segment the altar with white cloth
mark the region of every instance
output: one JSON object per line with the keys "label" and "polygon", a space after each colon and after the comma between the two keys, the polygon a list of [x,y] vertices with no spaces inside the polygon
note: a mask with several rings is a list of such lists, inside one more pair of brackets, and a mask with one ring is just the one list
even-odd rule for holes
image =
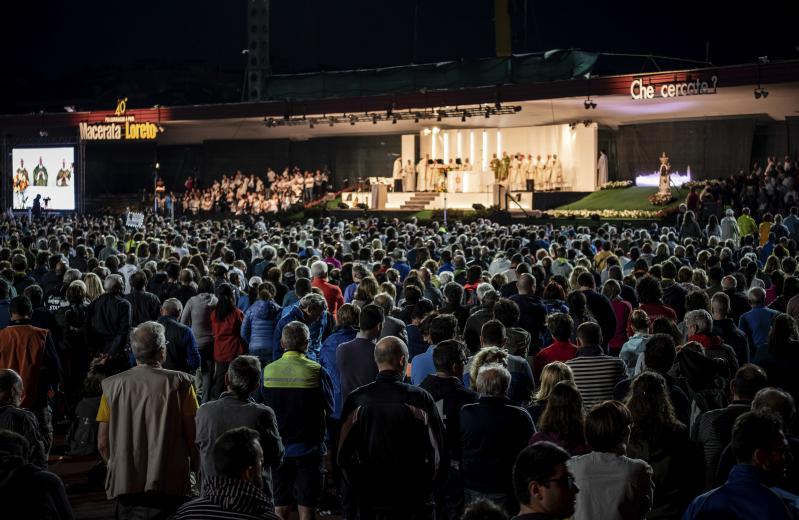
{"label": "altar with white cloth", "polygon": [[[488,183],[484,178],[484,172],[476,171],[468,171],[454,170],[447,173],[447,191],[450,193],[475,193],[488,191]],[[490,182],[493,182],[493,178]],[[488,172],[490,177],[490,172]]]}

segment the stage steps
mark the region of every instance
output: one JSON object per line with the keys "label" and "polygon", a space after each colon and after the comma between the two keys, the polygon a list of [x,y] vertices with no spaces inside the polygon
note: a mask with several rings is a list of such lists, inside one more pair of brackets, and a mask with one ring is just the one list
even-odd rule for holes
{"label": "stage steps", "polygon": [[436,192],[417,192],[409,199],[400,206],[400,210],[407,210],[422,211],[429,204],[433,202],[440,194]]}

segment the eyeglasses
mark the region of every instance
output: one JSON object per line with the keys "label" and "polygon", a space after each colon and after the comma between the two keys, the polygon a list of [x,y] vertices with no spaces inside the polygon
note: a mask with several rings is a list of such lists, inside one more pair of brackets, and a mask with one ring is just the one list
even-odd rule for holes
{"label": "eyeglasses", "polygon": [[548,479],[540,482],[544,484],[551,482],[556,482],[566,487],[570,490],[576,490],[576,483],[575,478],[570,473],[559,478]]}

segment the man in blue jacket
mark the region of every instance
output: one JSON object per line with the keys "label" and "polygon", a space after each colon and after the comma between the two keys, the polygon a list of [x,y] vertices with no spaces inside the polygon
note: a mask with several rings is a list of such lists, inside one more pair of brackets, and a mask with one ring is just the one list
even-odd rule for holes
{"label": "man in blue jacket", "polygon": [[308,327],[303,323],[294,321],[281,328],[280,344],[285,352],[283,356],[264,368],[264,403],[274,410],[284,448],[283,464],[273,472],[275,505],[276,511],[282,518],[288,518],[293,505],[298,505],[300,519],[314,518],[314,512],[322,493],[323,478],[322,471],[322,459],[326,449],[324,442],[326,417],[333,411],[333,394],[330,376],[320,364],[306,357],[310,337]]}
{"label": "man in blue jacket", "polygon": [[683,520],[714,518],[757,520],[785,520],[796,518],[799,512],[796,508],[799,497],[772,486],[783,476],[786,469],[786,458],[791,452],[783,431],[780,417],[770,411],[758,410],[742,414],[736,421],[733,429],[732,448],[738,463],[733,468],[726,483],[722,486],[700,496],[693,501],[683,516]]}
{"label": "man in blue jacket", "polygon": [[307,357],[314,361],[318,360],[323,337],[328,328],[329,318],[324,297],[315,293],[308,293],[296,305],[288,308],[288,313],[284,308],[284,313],[275,327],[273,344],[274,348],[274,360],[279,358],[283,355],[279,347],[283,329],[287,324],[296,321],[303,323],[309,328],[310,336]]}
{"label": "man in blue jacket", "polygon": [[768,337],[772,321],[780,312],[765,306],[765,291],[759,287],[753,287],[748,292],[748,299],[751,310],[743,314],[740,318],[738,328],[746,334],[749,343],[750,355],[750,359],[754,359],[758,349],[763,348],[767,348],[768,342]]}
{"label": "man in blue jacket", "polygon": [[161,315],[157,321],[165,327],[165,336],[167,340],[166,351],[166,358],[162,365],[165,369],[178,370],[193,375],[200,365],[201,358],[195,338],[191,328],[178,322],[183,307],[179,299],[169,297],[161,306]]}

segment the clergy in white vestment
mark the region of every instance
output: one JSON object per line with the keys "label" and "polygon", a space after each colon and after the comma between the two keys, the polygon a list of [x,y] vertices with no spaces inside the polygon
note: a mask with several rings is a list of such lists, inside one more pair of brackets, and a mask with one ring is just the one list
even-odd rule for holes
{"label": "clergy in white vestment", "polygon": [[597,164],[597,183],[596,187],[598,188],[602,186],[608,182],[608,158],[605,150],[600,150],[598,159]]}

